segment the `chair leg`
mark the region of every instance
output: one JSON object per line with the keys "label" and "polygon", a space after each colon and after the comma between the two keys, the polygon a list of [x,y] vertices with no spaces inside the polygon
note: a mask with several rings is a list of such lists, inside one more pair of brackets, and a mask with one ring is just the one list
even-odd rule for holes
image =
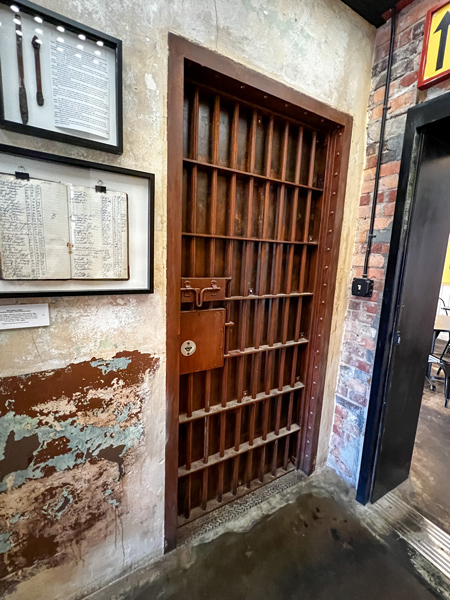
{"label": "chair leg", "polygon": [[445,408],[448,408],[450,400],[450,374],[447,374],[444,370],[445,376],[445,382],[444,386],[445,388],[444,392],[445,398]]}

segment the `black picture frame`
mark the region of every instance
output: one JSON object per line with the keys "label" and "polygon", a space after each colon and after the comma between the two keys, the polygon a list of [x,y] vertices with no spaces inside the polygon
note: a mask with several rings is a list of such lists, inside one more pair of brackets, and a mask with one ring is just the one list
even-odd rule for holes
{"label": "black picture frame", "polygon": [[[0,299],[7,298],[53,297],[103,295],[130,294],[145,294],[154,293],[154,247],[155,175],[152,173],[99,163],[28,149],[15,147],[10,145],[0,144],[0,161],[2,155],[11,156],[39,161],[43,161],[66,166],[103,172],[107,172],[147,180],[148,184],[148,221],[147,225],[148,237],[148,270],[146,276],[147,280],[144,288],[105,289],[66,291],[38,291],[16,292],[10,291],[4,292],[0,291]],[[131,197],[129,204],[133,201]]]}
{"label": "black picture frame", "polygon": [[85,35],[87,39],[103,41],[104,46],[115,49],[115,84],[117,137],[116,144],[103,143],[100,141],[87,139],[74,135],[58,132],[5,119],[0,114],[0,128],[19,133],[89,148],[116,154],[123,154],[123,82],[122,67],[123,63],[122,50],[122,41],[116,38],[75,21],[53,11],[43,8],[28,0],[0,0],[0,6],[11,8],[12,4],[17,6],[24,14],[41,17],[47,22],[56,26],[62,25],[68,32]]}

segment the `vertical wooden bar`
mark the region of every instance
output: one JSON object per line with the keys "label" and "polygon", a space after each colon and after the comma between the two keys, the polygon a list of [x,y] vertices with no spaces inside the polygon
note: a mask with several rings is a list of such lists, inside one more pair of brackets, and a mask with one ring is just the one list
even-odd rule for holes
{"label": "vertical wooden bar", "polygon": [[[191,121],[191,144],[190,151],[191,155],[194,160],[198,160],[199,110],[199,91],[197,87],[194,92]],[[196,231],[196,216],[198,170],[197,165],[193,165],[191,173],[190,200],[190,231],[194,234]],[[190,273],[186,275],[195,276],[196,238],[192,236],[189,243],[190,247]]]}
{"label": "vertical wooden bar", "polygon": [[246,485],[249,490],[251,486],[252,477],[253,465],[253,450],[251,450],[247,453],[246,472]]}
{"label": "vertical wooden bar", "polygon": [[[267,256],[268,244],[263,242],[259,246],[259,274],[257,290],[257,294],[260,296],[264,294],[266,284],[267,272]],[[270,174],[272,156],[273,134],[273,130],[274,120],[272,115],[269,121],[266,146],[265,167],[265,174],[268,178]],[[268,217],[270,197],[270,182],[266,180],[264,192],[263,220],[262,229],[262,239],[267,239],[268,235]],[[255,348],[259,348],[261,343],[262,329],[262,323],[265,305],[265,300],[258,300],[256,317],[255,338]],[[258,354],[258,361],[260,362],[261,358]]]}
{"label": "vertical wooden bar", "polygon": [[184,507],[185,505],[184,512],[185,517],[187,520],[190,516],[191,506],[191,476],[189,475],[187,476],[186,477],[186,490],[184,502]]}
{"label": "vertical wooden bar", "polygon": [[239,455],[234,458],[233,463],[232,485],[232,494],[235,495],[237,494],[238,483],[239,471],[239,465],[240,457]]}
{"label": "vertical wooden bar", "polygon": [[286,472],[288,468],[289,456],[289,455],[290,435],[286,435],[284,441],[285,445],[284,456],[283,467]]}
{"label": "vertical wooden bar", "polygon": [[204,442],[203,457],[203,461],[206,465],[208,463],[209,453],[209,425],[210,425],[208,416],[207,415],[204,419]]}
{"label": "vertical wooden bar", "polygon": [[272,476],[276,476],[278,457],[278,446],[279,442],[277,438],[274,443],[273,453],[272,458],[272,468],[271,470]]}
{"label": "vertical wooden bar", "polygon": [[202,486],[202,500],[201,504],[202,508],[206,511],[207,507],[208,487],[208,468],[203,469]]}
{"label": "vertical wooden bar", "polygon": [[[220,113],[220,98],[217,94],[215,98],[213,116],[212,141],[212,163],[217,166],[218,163],[219,151],[219,135]],[[217,197],[218,175],[217,169],[213,169],[212,173],[210,207],[210,232],[213,236],[216,232],[217,218]],[[215,250],[216,240],[212,237],[209,241],[209,275],[213,277],[215,275],[214,271],[215,267]]]}
{"label": "vertical wooden bar", "polygon": [[[193,428],[193,424],[191,420],[187,425],[187,440],[186,467],[188,470],[191,468],[192,456]],[[194,378],[194,374],[190,373],[192,374],[188,374],[188,387],[187,410],[187,417],[191,417],[193,410],[193,396]]]}

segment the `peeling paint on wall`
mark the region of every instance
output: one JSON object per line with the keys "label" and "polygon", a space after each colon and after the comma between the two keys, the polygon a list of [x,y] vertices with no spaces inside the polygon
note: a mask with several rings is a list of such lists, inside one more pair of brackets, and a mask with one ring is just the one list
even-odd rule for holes
{"label": "peeling paint on wall", "polygon": [[0,551],[3,555],[2,577],[9,576],[11,585],[15,580],[14,574],[39,562],[55,563],[64,560],[67,550],[67,543],[83,534],[109,511],[117,509],[120,505],[122,490],[120,480],[126,474],[125,459],[128,452],[137,445],[144,432],[142,410],[148,391],[146,382],[159,366],[159,357],[134,351],[118,353],[109,360],[95,359],[70,365],[66,368],[1,379],[0,384],[0,491],[4,495],[0,517],[8,526],[0,535]]}

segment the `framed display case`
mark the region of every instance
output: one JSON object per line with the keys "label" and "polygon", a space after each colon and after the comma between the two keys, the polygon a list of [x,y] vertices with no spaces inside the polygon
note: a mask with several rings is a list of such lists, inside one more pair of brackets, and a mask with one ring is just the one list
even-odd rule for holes
{"label": "framed display case", "polygon": [[120,40],[73,21],[25,0],[11,1],[0,0],[0,127],[21,133],[120,154],[123,150],[122,95],[122,44]]}
{"label": "framed display case", "polygon": [[0,144],[0,297],[137,293],[153,293],[154,174],[23,149]]}

